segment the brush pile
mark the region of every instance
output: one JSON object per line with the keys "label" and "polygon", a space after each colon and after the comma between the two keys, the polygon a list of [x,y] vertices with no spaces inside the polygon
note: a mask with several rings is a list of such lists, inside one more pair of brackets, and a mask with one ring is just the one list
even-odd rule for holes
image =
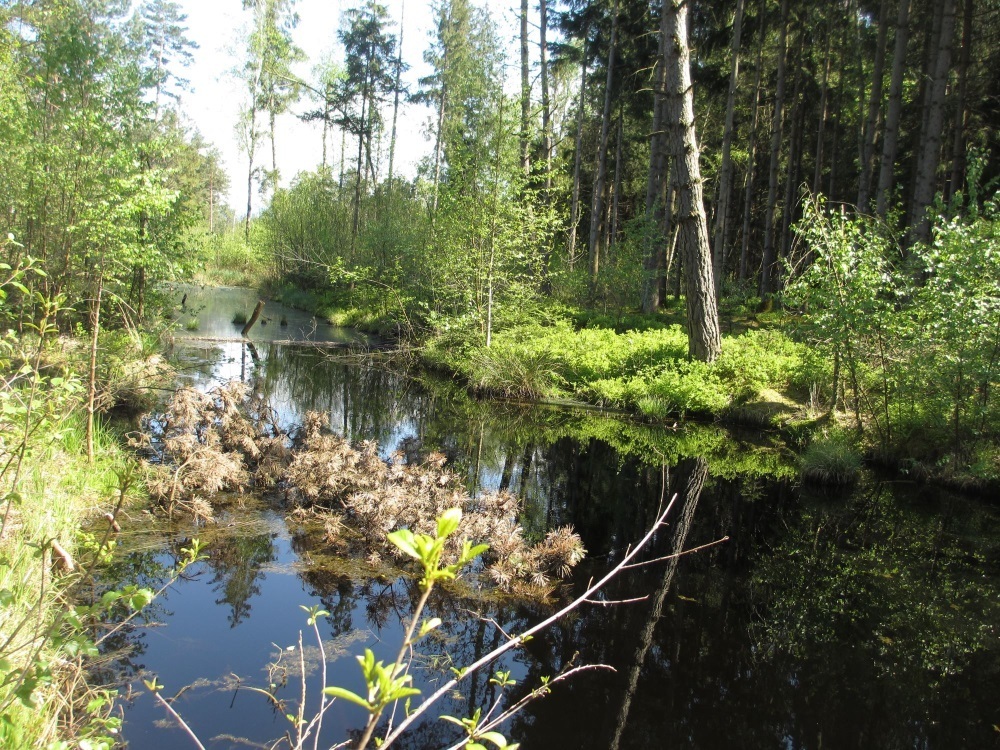
{"label": "brush pile", "polygon": [[220,492],[240,492],[277,488],[293,506],[308,509],[323,521],[328,543],[340,552],[364,555],[375,566],[385,558],[403,564],[402,553],[385,539],[390,532],[405,527],[416,533],[434,534],[437,518],[448,508],[459,507],[464,515],[450,553],[457,555],[462,538],[491,546],[482,561],[484,575],[504,592],[538,595],[549,593],[555,579],[566,577],[586,553],[579,537],[569,526],[553,530],[539,543],[529,545],[518,522],[519,500],[509,492],[486,492],[472,498],[463,488],[457,476],[446,468],[444,455],[431,452],[421,463],[408,463],[399,451],[385,461],[379,456],[377,443],[366,441],[357,446],[328,431],[324,416],[308,413],[301,428],[290,435],[277,428],[271,409],[242,383],[233,382],[204,394],[187,388],[179,389],[163,414],[149,418],[141,442],[155,457],[149,464],[149,493],[170,513],[185,512],[211,519],[211,498]]}

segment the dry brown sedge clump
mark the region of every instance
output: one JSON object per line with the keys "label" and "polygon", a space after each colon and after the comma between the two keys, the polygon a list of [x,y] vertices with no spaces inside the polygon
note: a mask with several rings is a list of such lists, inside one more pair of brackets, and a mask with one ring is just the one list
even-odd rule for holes
{"label": "dry brown sedge clump", "polygon": [[206,517],[203,499],[220,491],[282,485],[290,502],[313,509],[324,521],[329,543],[341,549],[352,547],[372,561],[388,558],[403,561],[403,554],[386,540],[389,532],[401,528],[433,536],[437,518],[448,508],[459,507],[463,512],[461,527],[450,539],[448,552],[456,559],[463,539],[490,544],[484,560],[486,576],[505,592],[543,596],[551,591],[553,579],[566,577],[586,553],[579,536],[569,526],[553,530],[539,544],[528,545],[516,520],[520,501],[509,492],[489,492],[473,498],[464,489],[456,476],[445,467],[446,457],[433,452],[419,464],[407,464],[399,451],[387,463],[379,456],[377,443],[366,441],[354,448],[345,438],[326,432],[326,418],[314,412],[308,413],[294,447],[289,437],[276,429],[269,409],[259,399],[250,398],[248,387],[237,381],[204,394],[188,389],[178,390],[163,416],[148,423],[156,426],[146,443],[162,446],[160,465],[151,466],[150,492],[170,510],[183,509]]}
{"label": "dry brown sedge clump", "polygon": [[237,380],[203,394],[188,387],[177,391],[163,414],[146,420],[147,430],[136,443],[152,450],[159,460],[148,464],[148,488],[153,499],[159,501],[170,515],[179,510],[211,521],[212,511],[208,499],[221,491],[242,492],[250,486],[266,487],[275,484],[280,477],[289,457],[288,438],[275,428],[270,411],[260,399],[251,399],[249,387]]}

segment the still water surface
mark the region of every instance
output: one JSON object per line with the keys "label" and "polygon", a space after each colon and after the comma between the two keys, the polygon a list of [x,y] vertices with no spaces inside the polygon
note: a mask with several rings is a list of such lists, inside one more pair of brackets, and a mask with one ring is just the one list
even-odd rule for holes
{"label": "still water surface", "polygon": [[[604,593],[608,601],[646,597],[632,604],[585,607],[496,665],[518,681],[506,698],[485,674],[468,680],[431,715],[465,716],[517,698],[570,663],[603,663],[615,669],[579,675],[528,707],[503,728],[522,748],[976,748],[1000,746],[1000,515],[987,503],[871,476],[851,493],[823,494],[799,489],[790,454],[769,438],[694,424],[667,431],[599,413],[471,401],[448,384],[412,379],[385,362],[275,343],[274,339],[358,340],[351,332],[324,329],[304,314],[268,304],[268,324],[243,343],[231,321],[235,304],[252,309],[255,300],[244,290],[191,290],[186,304],[199,308],[197,337],[230,338],[217,342],[177,339],[183,381],[204,387],[236,377],[265,393],[288,425],[310,410],[326,412],[333,427],[353,440],[377,439],[384,453],[443,451],[470,490],[508,488],[525,502],[521,520],[530,537],[571,522],[591,553],[561,593],[562,599],[608,569],[649,526],[664,498],[679,494],[672,524],[656,536],[647,560],[729,536],[729,541],[675,561],[628,572]],[[302,630],[309,716],[318,708],[320,652],[301,607],[319,605],[331,613],[320,625],[330,683],[363,692],[354,655],[370,646],[382,660],[393,658],[418,591],[412,580],[375,578],[361,561],[343,560],[325,550],[318,533],[289,519],[274,499],[236,498],[209,528],[137,517],[111,574],[117,580],[154,586],[192,536],[203,539],[208,557],[153,605],[145,623],[117,639],[135,650],[107,675],[131,684],[123,735],[134,749],[190,747],[139,679],[155,674],[168,697],[184,689],[173,705],[209,748],[267,747],[286,732],[300,692],[299,634]],[[467,586],[434,598],[430,611],[444,620],[441,637],[421,644],[416,675],[425,692],[502,641],[503,633],[524,629],[550,613],[554,604],[500,599]],[[326,715],[321,748],[343,740],[364,723],[360,710],[339,700]],[[405,738],[403,748],[447,747],[461,738],[454,726],[431,717]],[[280,707],[250,688],[272,686]]]}

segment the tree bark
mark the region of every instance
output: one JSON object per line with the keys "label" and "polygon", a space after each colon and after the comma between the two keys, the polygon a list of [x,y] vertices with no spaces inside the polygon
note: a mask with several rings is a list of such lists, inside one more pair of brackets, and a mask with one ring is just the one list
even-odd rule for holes
{"label": "tree bark", "polygon": [[936,173],[939,162],[942,135],[945,113],[945,97],[950,68],[955,16],[955,0],[943,0],[941,25],[937,44],[934,48],[933,76],[929,82],[929,94],[925,118],[927,126],[921,135],[914,192],[909,221],[911,241],[924,242],[930,238],[930,222],[926,212],[933,200],[936,186]]}
{"label": "tree bark", "polygon": [[551,107],[549,85],[547,43],[547,0],[539,0],[540,28],[540,66],[543,143],[545,165],[544,194],[544,199],[547,203],[551,199],[552,179],[552,152]]}
{"label": "tree bark", "polygon": [[529,128],[530,106],[530,66],[528,28],[528,0],[521,0],[520,25],[521,108],[521,126],[520,139],[522,166],[525,176],[530,175],[530,149]]}
{"label": "tree bark", "polygon": [[646,252],[644,260],[644,272],[642,298],[642,310],[649,315],[661,306],[663,299],[661,276],[665,271],[663,244],[665,239],[661,231],[661,225],[656,215],[665,197],[663,188],[666,181],[665,135],[663,131],[664,101],[664,54],[665,46],[664,19],[661,15],[657,58],[654,63],[653,88],[653,116],[650,137],[650,153],[645,202],[645,213],[646,223],[645,234]]}
{"label": "tree bark", "polygon": [[575,263],[578,227],[580,220],[580,201],[582,158],[582,136],[585,111],[585,96],[587,69],[586,48],[584,43],[583,58],[581,65],[581,77],[576,128],[571,210],[568,245],[568,266],[571,271]]}
{"label": "tree bark", "polygon": [[607,155],[611,114],[613,76],[618,27],[618,4],[617,0],[613,7],[613,16],[608,58],[606,82],[600,139],[598,149],[598,164],[593,193],[589,242],[588,247],[591,295],[595,294],[600,264],[600,236],[604,211],[604,196],[607,174]]}
{"label": "tree bark", "polygon": [[897,154],[899,129],[902,109],[902,94],[904,79],[909,27],[909,15],[911,0],[899,0],[897,15],[893,57],[880,168],[876,199],[876,214],[882,218],[886,216],[889,201],[893,187],[895,163]]}
{"label": "tree bark", "polygon": [[732,59],[726,109],[719,183],[719,198],[715,214],[713,261],[713,272],[717,297],[724,270],[726,229],[728,218],[732,178],[731,144],[733,139],[735,102],[739,73],[742,25],[744,10],[744,0],[738,0],[733,25],[733,37],[731,49]]}
{"label": "tree bark", "polygon": [[832,61],[832,24],[827,17],[825,32],[826,42],[823,77],[821,85],[819,112],[817,120],[817,131],[812,188],[813,195],[819,193],[821,189],[825,141],[825,129],[828,112],[829,88],[829,78]]}
{"label": "tree bark", "polygon": [[773,293],[772,282],[773,267],[775,263],[775,230],[774,226],[778,188],[785,90],[787,33],[789,10],[789,0],[782,0],[779,35],[775,98],[771,129],[771,144],[768,195],[765,212],[764,246],[759,290],[762,298]]}
{"label": "tree bark", "polygon": [[665,71],[668,143],[679,206],[675,221],[678,227],[680,248],[686,272],[686,302],[689,355],[698,360],[708,362],[714,361],[722,349],[712,270],[711,248],[709,244],[694,118],[694,101],[690,70],[690,56],[688,42],[688,0],[663,0],[663,12],[666,16],[666,40]]}
{"label": "tree bark", "polygon": [[744,194],[742,237],[738,276],[740,281],[744,281],[748,276],[749,246],[753,195],[755,179],[755,168],[758,134],[759,106],[763,60],[763,51],[766,35],[762,33],[758,48],[751,119],[750,136],[750,148]]}
{"label": "tree bark", "polygon": [[400,29],[395,70],[394,95],[388,169],[388,184],[391,192],[394,171],[394,162],[397,134],[397,122],[401,83],[402,51],[405,11],[405,1],[401,6]]}
{"label": "tree bark", "polygon": [[953,130],[952,161],[952,168],[946,200],[950,200],[955,193],[963,190],[966,170],[966,142],[965,133],[967,113],[969,78],[969,72],[973,39],[974,0],[965,0],[963,14],[962,49],[957,74],[958,81]]}
{"label": "tree bark", "polygon": [[876,134],[881,107],[889,18],[889,0],[882,0],[880,9],[876,51],[872,76],[872,85],[868,105],[868,112],[864,128],[862,158],[857,206],[860,211],[867,212],[869,207]]}

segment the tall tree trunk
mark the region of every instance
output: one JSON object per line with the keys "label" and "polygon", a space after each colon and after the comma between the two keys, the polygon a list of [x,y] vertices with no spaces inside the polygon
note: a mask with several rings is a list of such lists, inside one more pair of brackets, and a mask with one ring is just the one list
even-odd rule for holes
{"label": "tall tree trunk", "polygon": [[256,146],[256,105],[252,103],[250,117],[250,131],[248,139],[248,160],[247,201],[245,223],[245,243],[249,245],[250,233],[250,224],[252,209],[253,179],[254,171],[254,162]]}
{"label": "tall tree trunk", "polygon": [[738,0],[733,25],[733,36],[731,48],[731,67],[727,99],[722,149],[722,160],[720,169],[719,196],[715,216],[713,259],[713,274],[718,296],[724,269],[726,229],[728,219],[733,167],[732,168],[731,149],[734,127],[735,98],[739,75],[742,23],[744,11],[744,0]]}
{"label": "tall tree trunk", "polygon": [[700,172],[699,151],[696,137],[688,39],[688,0],[663,0],[663,13],[667,16],[666,31],[665,77],[667,105],[666,124],[672,168],[679,204],[676,220],[679,232],[679,242],[686,273],[686,302],[689,355],[698,360],[708,362],[714,361],[722,349],[712,270],[712,263],[703,198],[703,185]]}
{"label": "tall tree trunk", "polygon": [[661,306],[663,299],[661,276],[664,272],[664,238],[656,214],[665,198],[663,189],[666,182],[666,141],[663,129],[664,105],[664,83],[665,19],[661,16],[657,57],[654,64],[653,87],[653,107],[652,130],[650,134],[650,154],[646,188],[645,211],[646,227],[644,236],[646,248],[642,296],[642,308],[645,313],[652,313]]}
{"label": "tall tree trunk", "polygon": [[583,59],[581,65],[581,76],[575,140],[573,179],[571,202],[571,211],[568,244],[568,264],[571,271],[574,267],[576,254],[577,236],[580,219],[580,202],[582,159],[582,138],[585,109],[585,96],[587,69],[586,46],[584,42]]}
{"label": "tall tree trunk", "polygon": [[894,49],[883,140],[883,145],[876,199],[876,214],[882,218],[886,216],[893,186],[895,165],[898,147],[899,130],[902,108],[902,97],[909,29],[909,15],[911,0],[899,0],[895,32]]}
{"label": "tall tree trunk", "polygon": [[353,260],[356,247],[356,241],[359,230],[362,175],[364,152],[366,119],[368,100],[367,96],[362,96],[362,105],[360,123],[360,130],[358,136],[358,150],[356,162],[356,171],[350,252],[350,259]]}
{"label": "tall tree trunk", "polygon": [[271,146],[272,166],[272,196],[277,188],[278,180],[278,173],[276,155],[276,118],[274,110],[269,110],[269,130]]}
{"label": "tall tree trunk", "polygon": [[623,122],[624,118],[623,107],[620,105],[616,133],[615,163],[613,184],[608,247],[613,246],[617,241],[619,226],[619,212],[622,175],[623,139]]}
{"label": "tall tree trunk", "polygon": [[528,0],[521,0],[520,33],[521,104],[520,141],[522,166],[525,176],[530,175],[530,148],[529,129],[530,107],[530,65],[528,27],[528,15],[529,5]]}
{"label": "tall tree trunk", "polygon": [[[787,257],[788,247],[790,243],[790,229],[796,209],[796,191],[802,148],[802,136],[805,113],[802,91],[805,74],[802,63],[802,50],[801,45],[797,52],[791,107],[791,131],[789,137],[789,150],[785,178],[780,240],[777,246],[777,261]],[[782,265],[778,262],[773,279],[774,290],[780,290]]]}
{"label": "tall tree trunk", "polygon": [[863,212],[867,212],[869,208],[876,134],[881,107],[889,18],[889,0],[881,0],[876,51],[872,76],[872,85],[868,105],[868,112],[864,128],[862,157],[857,204],[858,209]]}
{"label": "tall tree trunk", "polygon": [[764,244],[760,284],[760,297],[766,297],[773,292],[772,283],[775,261],[775,217],[779,175],[785,90],[787,39],[787,32],[789,12],[789,0],[782,0],[780,20],[775,98],[771,129],[771,144],[768,195],[765,210]]}
{"label": "tall tree trunk", "polygon": [[101,308],[103,292],[105,263],[103,254],[98,270],[98,277],[96,293],[90,309],[91,340],[89,356],[88,394],[87,403],[86,442],[88,463],[93,463],[95,459],[95,425],[97,378],[97,363]]}
{"label": "tall tree trunk", "polygon": [[618,0],[613,5],[613,15],[607,67],[607,71],[600,139],[598,147],[598,162],[593,194],[588,252],[589,262],[591,295],[595,294],[600,264],[600,235],[602,228],[602,218],[605,210],[604,197],[607,174],[607,157],[611,112],[613,75],[616,52],[618,25]]}
{"label": "tall tree trunk", "polygon": [[825,137],[825,130],[828,111],[829,85],[829,77],[832,60],[832,24],[828,16],[825,26],[826,47],[824,65],[824,71],[821,86],[819,113],[817,124],[817,134],[815,150],[814,173],[811,191],[815,194],[820,193],[822,180]]}
{"label": "tall tree trunk", "polygon": [[744,193],[743,220],[738,279],[744,281],[748,274],[750,233],[753,195],[755,183],[755,168],[758,134],[759,108],[763,62],[763,50],[767,34],[761,33],[758,48],[751,118],[750,137],[750,148]]}
{"label": "tall tree trunk", "polygon": [[955,118],[953,128],[952,167],[946,200],[950,200],[955,193],[963,190],[966,170],[966,140],[965,135],[967,111],[969,76],[973,38],[974,0],[965,0],[963,14],[962,48],[957,73],[958,82],[956,95]]}
{"label": "tall tree trunk", "polygon": [[544,182],[545,192],[544,199],[547,203],[551,200],[552,176],[552,154],[553,148],[551,122],[551,104],[550,100],[547,43],[547,0],[539,0],[540,28],[540,77],[541,81],[543,145],[545,164],[545,178]]}
{"label": "tall tree trunk", "polygon": [[442,89],[439,95],[439,101],[434,158],[433,194],[431,211],[432,223],[436,216],[438,202],[441,170],[441,166],[443,157],[443,128],[447,103],[447,86],[442,82]]}
{"label": "tall tree trunk", "polygon": [[940,158],[941,141],[945,114],[945,100],[950,68],[956,5],[955,0],[942,0],[942,18],[938,41],[934,49],[933,76],[929,82],[928,108],[925,116],[926,128],[921,134],[913,199],[910,214],[910,240],[924,242],[930,238],[930,222],[927,216],[927,210],[933,201],[936,184],[936,173]]}
{"label": "tall tree trunk", "polygon": [[397,58],[395,66],[393,110],[390,143],[388,171],[388,185],[391,192],[394,172],[394,162],[397,134],[397,123],[401,82],[402,56],[402,50],[405,13],[405,0],[401,6],[400,29],[398,44]]}

